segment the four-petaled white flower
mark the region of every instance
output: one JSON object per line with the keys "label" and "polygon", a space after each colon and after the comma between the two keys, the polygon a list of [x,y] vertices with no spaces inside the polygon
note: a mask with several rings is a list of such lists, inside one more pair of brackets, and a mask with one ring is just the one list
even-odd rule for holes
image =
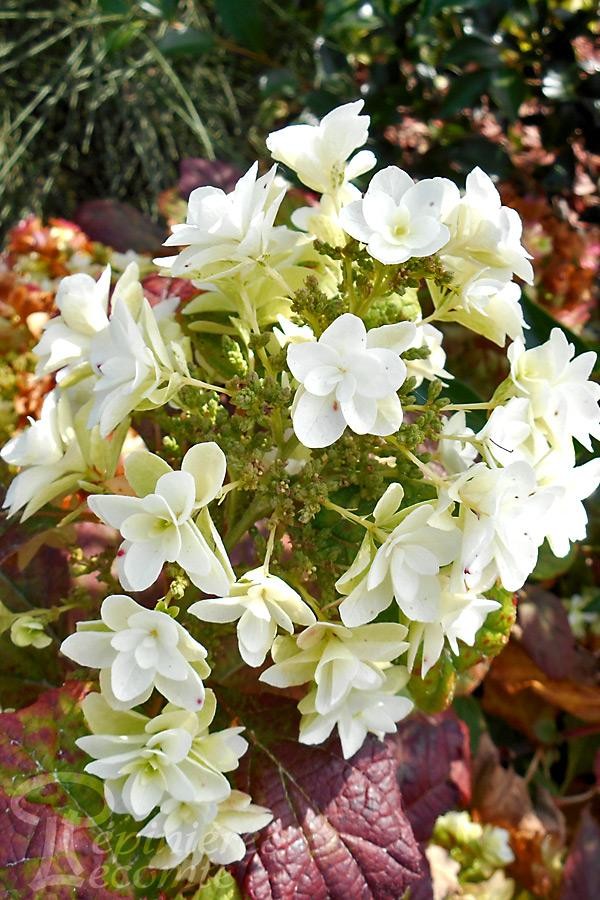
{"label": "four-petaled white flower", "polygon": [[335,623],[318,622],[294,637],[277,637],[272,648],[272,656],[275,664],[262,673],[260,680],[277,688],[299,685],[314,680],[316,687],[314,699],[315,710],[321,715],[329,713],[345,700],[351,690],[366,691],[380,689],[386,680],[380,664],[389,662],[402,654],[408,646],[404,641],[407,631],[403,625],[392,623],[373,624],[351,629]]}
{"label": "four-petaled white flower", "polygon": [[222,486],[226,469],[225,456],[216,443],[208,442],[191,447],[183,458],[181,471],[174,471],[160,458],[146,451],[133,452],[125,459],[125,475],[138,496],[114,495],[95,495],[88,498],[88,506],[105,523],[119,530],[124,538],[117,557],[120,582],[128,590],[143,590],[155,582],[166,562],[177,562],[186,572],[193,583],[207,593],[224,595],[234,578],[225,550],[205,508],[216,496]]}
{"label": "four-petaled white flower", "polygon": [[306,744],[318,744],[324,742],[336,726],[342,747],[344,757],[348,759],[360,749],[368,733],[374,733],[381,741],[386,733],[394,733],[397,729],[396,724],[410,713],[414,705],[408,697],[398,694],[408,683],[409,673],[405,667],[392,666],[383,670],[383,684],[372,690],[351,690],[345,698],[330,712],[322,714],[317,711],[315,702],[317,688],[313,688],[298,704],[298,708],[302,715],[299,732],[299,741]]}
{"label": "four-petaled white flower", "polygon": [[[290,345],[287,354],[288,367],[301,386],[296,394],[292,408],[293,429],[301,443],[310,448],[326,447],[338,440],[348,426],[357,434],[388,435],[397,430],[402,422],[403,414],[397,392],[406,377],[406,366],[399,354],[399,346],[407,349],[414,337],[415,327],[411,322],[377,328],[367,332],[362,320],[353,314],[347,313],[339,317],[326,329],[318,340]],[[387,328],[395,329],[396,350],[386,349]]]}
{"label": "four-petaled white flower", "polygon": [[600,411],[598,405],[600,398],[600,385],[589,380],[597,355],[590,351],[574,358],[575,350],[561,329],[554,328],[548,341],[527,351],[522,341],[517,340],[508,348],[508,355],[511,365],[511,377],[516,395],[530,399],[533,417],[543,423],[554,443],[562,443],[566,435],[574,437],[588,449],[592,447],[590,437],[600,438]]}
{"label": "four-petaled white flower", "polygon": [[190,193],[186,223],[172,226],[172,234],[165,242],[165,246],[185,246],[184,250],[174,257],[158,258],[155,262],[165,268],[171,276],[189,278],[200,288],[213,289],[216,283],[224,278],[256,272],[258,264],[263,263],[276,270],[282,262],[285,268],[295,261],[297,249],[307,240],[285,226],[275,226],[274,221],[286,191],[285,187],[275,183],[276,165],[265,176],[257,177],[259,164],[255,163],[228,194],[216,187],[199,187]]}
{"label": "four-petaled white flower", "polygon": [[369,253],[373,258],[386,265],[400,264],[413,257],[426,257],[441,249],[449,240],[450,232],[442,222],[445,211],[458,201],[459,191],[449,179],[440,178],[426,179],[417,183],[404,171],[393,165],[379,172],[373,177],[363,198],[347,205],[340,213],[340,223],[346,232],[366,245]]}
{"label": "four-petaled white flower", "polygon": [[107,265],[97,282],[89,274],[79,273],[64,277],[59,285],[55,299],[55,304],[61,314],[47,321],[40,341],[32,350],[39,358],[36,373],[39,376],[60,370],[68,371],[80,364],[88,362],[91,339],[108,326],[107,310],[111,280],[111,268]]}
{"label": "four-petaled white flower", "polygon": [[184,802],[218,802],[228,797],[231,788],[223,773],[235,769],[248,744],[241,736],[242,727],[230,728],[210,734],[208,729],[216,710],[216,701],[212,691],[206,690],[205,705],[196,713],[166,706],[161,714],[152,719],[131,710],[117,711],[110,707],[104,695],[91,693],[82,702],[83,711],[92,734],[78,739],[77,745],[95,759],[85,767],[85,771],[105,780],[105,797],[110,809],[117,813],[127,812],[137,820],[145,818],[153,808],[169,798]]}
{"label": "four-petaled white flower", "polygon": [[248,665],[255,667],[261,666],[274,641],[278,626],[291,635],[295,624],[307,626],[316,623],[315,615],[299,595],[281,579],[265,571],[263,566],[248,572],[231,587],[228,596],[202,600],[191,605],[188,611],[203,621],[214,622],[230,622],[238,620],[237,631],[240,655]]}
{"label": "four-petaled white flower", "polygon": [[255,832],[266,826],[273,818],[272,813],[264,807],[252,803],[250,797],[243,792],[232,790],[228,797],[218,803],[185,803],[170,798],[161,804],[160,812],[139,832],[139,836],[165,839],[165,846],[158,850],[152,861],[153,866],[164,869],[173,868],[185,862],[185,867],[195,867],[206,857],[215,865],[227,865],[243,858],[246,852],[246,846],[240,835],[244,833]]}
{"label": "four-petaled white flower", "polygon": [[100,681],[103,692],[114,707],[129,709],[147,700],[155,688],[170,701],[186,709],[197,710],[203,705],[205,694],[202,678],[209,674],[210,670],[205,661],[207,653],[204,647],[192,638],[184,628],[165,612],[145,609],[127,595],[111,595],[104,600],[101,609],[101,621],[78,622],[78,630],[63,642],[60,650],[78,664],[101,669]]}
{"label": "four-petaled white flower", "polygon": [[273,158],[291,168],[306,186],[332,198],[337,209],[356,198],[358,191],[349,182],[372,169],[377,162],[373,152],[364,150],[349,159],[352,153],[367,141],[370,116],[360,115],[365,101],[359,100],[336,108],[322,118],[318,125],[301,124],[288,126],[267,136],[266,144]]}

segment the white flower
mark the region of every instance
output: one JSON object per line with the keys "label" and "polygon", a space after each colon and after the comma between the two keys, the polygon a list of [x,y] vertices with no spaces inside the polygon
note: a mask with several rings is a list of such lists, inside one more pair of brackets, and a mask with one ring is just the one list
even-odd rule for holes
{"label": "white flower", "polygon": [[393,666],[383,671],[383,685],[372,690],[351,690],[345,698],[329,713],[321,714],[316,710],[316,686],[299,703],[298,708],[302,715],[299,733],[299,741],[306,744],[319,744],[325,741],[336,726],[342,747],[344,758],[348,759],[359,750],[369,732],[375,734],[381,741],[386,733],[396,733],[396,723],[407,716],[413,708],[413,702],[406,697],[397,695],[406,685],[409,675],[405,667]]}
{"label": "white flower", "polygon": [[510,834],[506,829],[486,824],[483,829],[483,834],[481,842],[481,852],[487,863],[495,867],[508,865],[514,861],[515,857],[510,845]]}
{"label": "white flower", "polygon": [[266,826],[273,818],[271,811],[264,807],[252,803],[250,797],[243,792],[232,790],[229,796],[219,803],[216,817],[211,823],[204,837],[202,849],[213,864],[226,865],[243,858],[247,849],[239,834],[256,832]]}
{"label": "white flower", "polygon": [[297,325],[280,313],[277,317],[278,326],[272,330],[280,350],[291,344],[298,344],[316,340],[311,327],[307,325]]}
{"label": "white flower", "polygon": [[10,629],[10,638],[13,644],[18,647],[34,646],[38,650],[46,647],[52,642],[52,638],[45,632],[43,621],[30,615],[24,614],[17,617],[13,622]]}
{"label": "white flower", "polygon": [[389,662],[402,654],[407,646],[403,640],[408,629],[396,623],[374,624],[352,629],[333,623],[316,622],[296,637],[277,637],[272,648],[272,656],[275,664],[261,674],[260,680],[279,688],[303,684],[312,680],[317,684],[314,700],[315,711],[322,715],[330,712],[345,700],[351,690],[366,691],[380,688],[384,683],[385,677],[379,664]]}
{"label": "white flower", "polygon": [[22,471],[12,480],[5,497],[3,507],[8,508],[10,517],[23,508],[22,520],[27,519],[47,502],[76,487],[85,474],[87,466],[80,447],[74,427],[71,406],[67,395],[55,389],[44,398],[39,420],[31,420],[30,426],[7,442],[0,452],[2,459],[10,465],[22,467]]}
{"label": "white flower", "polygon": [[[441,317],[459,323],[503,347],[508,336],[511,340],[522,338],[523,331],[527,326],[520,301],[521,288],[513,282],[499,279],[495,273],[491,273],[487,270],[478,271],[474,276],[465,279],[462,265],[454,273],[456,281],[458,305],[452,307]],[[446,266],[451,269],[450,260],[444,259]]]}
{"label": "white flower", "polygon": [[458,877],[461,870],[460,864],[450,856],[447,850],[431,842],[426,848],[424,852],[428,862],[431,875],[433,896],[433,900],[446,900],[463,892]]}
{"label": "white flower", "polygon": [[[544,461],[548,455],[553,453],[547,439],[547,433],[534,418],[530,401],[523,397],[511,397],[505,404],[495,407],[484,427],[477,436],[484,458],[493,467],[496,463],[507,467],[511,462],[522,461],[528,462],[537,472],[537,467],[540,462],[545,465]],[[562,463],[560,469],[564,470],[564,453],[561,457]],[[549,487],[550,481],[546,477],[545,484]]]}
{"label": "white flower", "polygon": [[490,468],[481,462],[454,478],[443,492],[445,499],[441,506],[443,510],[451,500],[460,502],[459,522],[463,532],[461,558],[466,584],[474,590],[487,590],[498,577],[506,590],[513,591],[518,590],[535,567],[538,549],[544,538],[545,519],[557,495],[556,489],[539,489],[533,467],[521,460],[501,469]]}
{"label": "white flower", "polygon": [[[430,523],[436,507],[431,503],[425,503],[402,511],[402,519],[376,553],[365,575],[340,605],[340,615],[345,625],[352,627],[371,621],[381,612],[389,607],[394,598],[403,614],[410,620],[435,621],[439,614],[440,585],[437,577],[440,568],[454,561],[460,552],[460,532],[450,517],[445,518],[442,529]],[[338,589],[343,590],[338,580]]]}
{"label": "white flower", "polygon": [[226,469],[225,455],[213,441],[191,447],[183,458],[181,471],[175,472],[160,458],[145,451],[134,452],[125,459],[125,475],[138,496],[114,495],[95,495],[88,498],[88,506],[105,523],[119,530],[125,539],[117,555],[120,583],[128,590],[144,590],[157,580],[165,562],[177,562],[186,572],[193,583],[207,593],[222,594],[228,589],[233,576],[224,548],[206,510],[202,512],[203,520],[193,518],[215,498],[222,485]]}
{"label": "white flower", "polygon": [[172,868],[185,862],[185,868],[199,865],[205,856],[215,865],[228,865],[243,858],[246,852],[246,846],[240,835],[244,833],[253,833],[266,826],[273,818],[272,813],[264,807],[252,803],[249,795],[233,789],[228,797],[218,803],[183,803],[171,799],[163,803],[159,814],[139,832],[139,836],[155,838],[165,837],[166,846],[158,851],[152,861],[152,865],[162,869]]}
{"label": "white flower", "polygon": [[483,826],[479,823],[472,820],[468,811],[458,811],[452,810],[438,817],[435,826],[435,833],[440,835],[447,834],[451,835],[452,840],[460,844],[467,844],[481,841],[483,834]]}
{"label": "white flower", "polygon": [[413,257],[429,256],[442,248],[450,239],[450,231],[441,221],[447,207],[458,200],[458,190],[452,182],[443,178],[426,179],[416,184],[406,172],[394,166],[390,166],[374,175],[364,197],[346,206],[340,213],[340,222],[346,232],[366,245],[371,256],[385,265],[402,263]]}
{"label": "white flower", "polygon": [[515,210],[502,206],[500,196],[491,179],[477,166],[467,177],[465,194],[447,213],[444,220],[452,235],[450,242],[444,249],[443,257],[459,257],[481,269],[496,270],[496,277],[503,282],[509,281],[514,273],[528,283],[533,283],[533,269],[529,261],[532,257],[521,245],[522,225],[519,215]]}
{"label": "white flower", "polygon": [[101,694],[90,694],[82,702],[83,713],[93,734],[78,739],[77,745],[96,760],[86,765],[85,771],[105,780],[105,796],[110,809],[117,813],[127,812],[137,820],[145,818],[153,808],[169,798],[184,802],[219,802],[230,794],[230,785],[223,773],[236,769],[240,757],[247,750],[247,743],[240,735],[242,728],[230,728],[210,734],[208,729],[216,710],[216,701],[212,691],[207,689],[203,709],[195,713],[167,706],[160,715],[152,719],[133,711],[114,711]]}
{"label": "white flower", "polygon": [[600,385],[589,380],[597,355],[591,351],[574,358],[575,350],[561,329],[553,328],[549,341],[527,351],[522,341],[517,340],[508,348],[508,355],[511,365],[511,377],[516,395],[528,398],[531,404],[533,417],[542,422],[554,440],[561,443],[566,435],[573,436],[588,449],[592,447],[590,437],[600,438],[600,412],[597,404],[600,399]]}
{"label": "white flower", "polygon": [[186,223],[172,226],[172,234],[165,242],[165,246],[185,246],[176,257],[156,259],[155,263],[167,269],[171,276],[190,278],[198,288],[212,289],[219,280],[237,275],[241,277],[256,272],[259,262],[274,268],[289,266],[296,258],[298,249],[307,240],[285,226],[274,226],[274,221],[286,191],[275,183],[276,169],[274,165],[266,175],[257,178],[259,165],[255,163],[228,194],[216,187],[199,187],[190,193]]}
{"label": "white flower", "polygon": [[455,656],[460,656],[459,640],[469,646],[473,646],[476,635],[490,612],[499,608],[500,604],[496,601],[480,596],[475,592],[460,586],[457,578],[443,574],[440,578],[441,589],[438,620],[430,622],[415,622],[410,625],[408,638],[410,646],[407,656],[407,666],[412,671],[418,650],[422,646],[421,676],[425,677],[441,655],[446,640]]}
{"label": "white flower", "polygon": [[54,302],[61,314],[49,320],[46,325],[42,337],[32,351],[39,357],[36,374],[40,376],[65,368],[67,372],[79,364],[88,361],[91,338],[106,328],[108,324],[107,312],[111,278],[111,266],[106,266],[99,280],[95,281],[90,275],[81,273],[68,276],[61,280]]}
{"label": "white flower", "polygon": [[169,796],[182,801],[199,800],[213,801],[226,797],[229,792],[229,782],[219,771],[208,770],[190,756],[196,726],[196,715],[186,712],[164,714],[152,719],[132,711],[114,711],[107,704],[105,698],[98,694],[90,694],[82,702],[83,713],[94,734],[79,738],[76,744],[95,760],[85,766],[85,771],[105,780],[105,797],[110,808],[116,812],[127,812],[137,820],[145,818],[155,806]]}
{"label": "white flower", "polygon": [[403,414],[397,391],[406,378],[406,367],[398,352],[386,349],[381,342],[385,328],[405,329],[406,347],[414,335],[412,323],[374,329],[367,334],[363,321],[349,312],[337,318],[324,332],[318,340],[289,346],[287,355],[288,367],[301,385],[295,397],[292,409],[292,419],[296,436],[305,447],[316,448],[328,446],[338,440],[348,426],[357,434],[369,434],[387,435],[397,430],[402,421]]}
{"label": "white flower", "polygon": [[415,338],[410,348],[421,349],[425,348],[429,350],[429,355],[421,359],[406,360],[407,372],[407,377],[415,377],[416,387],[420,386],[424,380],[431,381],[435,379],[443,381],[454,377],[445,370],[446,354],[442,346],[443,340],[443,333],[429,323],[421,325],[417,323]]}
{"label": "white flower", "polygon": [[540,485],[553,488],[554,501],[547,513],[543,524],[544,534],[555,556],[564,557],[570,552],[570,542],[582,540],[586,537],[588,517],[583,500],[592,495],[600,483],[600,459],[596,458],[580,466],[575,467],[573,456],[556,451],[548,455],[536,468],[536,476]]}
{"label": "white flower", "polygon": [[475,438],[473,430],[466,425],[466,415],[464,411],[458,411],[446,419],[439,437],[439,453],[440,459],[447,473],[451,475],[466,471],[473,463],[477,455],[477,447],[469,440]]}
{"label": "white flower", "polygon": [[352,153],[367,141],[370,118],[360,114],[365,101],[360,100],[340,106],[324,116],[318,125],[292,125],[272,133],[267,137],[266,144],[273,158],[295,171],[300,181],[313,190],[332,197],[339,208],[354,198],[358,192],[349,182],[373,168],[376,163],[375,155],[369,151],[361,151],[349,160]]}
{"label": "white flower", "polygon": [[228,596],[198,601],[190,606],[187,611],[204,621],[215,622],[230,622],[238,620],[237,631],[240,654],[247,664],[254,667],[261,666],[274,641],[278,626],[291,635],[294,629],[294,623],[306,626],[312,625],[316,620],[313,612],[296,592],[281,579],[266,572],[262,566],[246,573],[237,583],[231,586]]}
{"label": "white flower", "polygon": [[126,595],[111,595],[104,600],[101,609],[101,621],[79,622],[77,632],[66,638],[61,647],[61,651],[80,665],[101,669],[101,686],[108,702],[120,708],[131,708],[146,701],[155,688],[170,701],[186,709],[196,710],[203,705],[205,694],[202,678],[209,674],[210,670],[205,661],[207,653],[204,647],[193,639],[184,628],[166,613],[154,610],[147,610]]}
{"label": "white flower", "polygon": [[143,296],[136,263],[131,263],[121,278],[113,296],[112,310],[108,326],[91,341],[90,360],[98,377],[93,388],[95,399],[89,417],[89,426],[99,425],[101,434],[104,438],[134,410],[143,403],[151,407],[165,404],[180,387],[182,377],[187,374],[185,342],[181,330],[171,317],[178,300],[164,301],[153,308]]}
{"label": "white flower", "polygon": [[[297,228],[332,246],[344,246],[347,242],[347,236],[341,226],[339,216],[339,201],[331,195],[324,194],[318,203],[295,209],[291,216],[292,224]],[[346,202],[358,199],[360,195],[359,191],[351,185],[346,184],[340,196]]]}

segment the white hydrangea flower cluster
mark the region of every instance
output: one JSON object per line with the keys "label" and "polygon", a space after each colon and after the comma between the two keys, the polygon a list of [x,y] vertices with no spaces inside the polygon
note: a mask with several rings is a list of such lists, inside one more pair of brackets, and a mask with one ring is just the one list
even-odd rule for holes
{"label": "white hydrangea flower cluster", "polygon": [[[265,408],[273,440],[252,463],[255,479],[279,465],[290,479],[301,478],[310,461],[368,434],[377,443],[369,465],[391,468],[371,514],[361,516],[325,498],[322,506],[365,530],[354,560],[337,568],[334,597],[313,596],[309,572],[303,584],[269,570],[276,529],[289,557],[295,552],[283,522],[268,522],[264,505],[240,507],[232,461],[214,441],[184,443],[178,470],[147,449],[129,453],[124,460],[125,485],[116,494],[113,477],[133,410],[151,411],[172,401],[184,385],[228,395],[235,391],[189,377],[188,363],[213,371],[175,320],[175,300],[152,307],[143,295],[135,263],[128,266],[111,294],[108,268],[97,282],[83,274],[63,279],[56,299],[60,315],[50,320],[36,349],[39,375],[56,373],[57,386],[46,398],[40,419],[2,448],[3,460],[22,469],[9,487],[4,506],[27,517],[64,493],[86,490],[90,512],[121,535],[115,570],[125,592],[143,591],[158,582],[166,562],[177,566],[204,596],[185,610],[202,623],[236,623],[239,654],[248,667],[266,667],[259,679],[274,688],[306,688],[300,703],[300,742],[321,743],[336,729],[346,758],[358,752],[367,734],[388,735],[414,707],[410,681],[474,643],[489,614],[501,607],[490,590],[517,591],[532,571],[544,540],[561,557],[586,533],[584,501],[600,482],[599,460],[576,466],[575,440],[588,449],[600,434],[599,387],[590,380],[595,354],[578,356],[558,327],[544,345],[526,350],[516,276],[530,282],[532,272],[517,213],[504,207],[490,178],[477,168],[468,176],[464,195],[446,178],[415,181],[394,165],[375,174],[363,195],[351,182],[374,167],[375,157],[366,149],[369,121],[359,100],[334,110],[318,124],[291,125],[269,136],[267,146],[320,200],[294,214],[295,229],[276,222],[285,192],[275,168],[260,177],[255,163],[229,193],[202,186],[190,195],[187,223],[176,226],[166,244],[181,249],[159,263],[168,274],[190,279],[203,292],[186,306],[185,313],[225,316],[192,322],[188,330],[237,338],[238,360],[250,386],[267,382],[284,392],[284,410]],[[61,648],[74,662],[98,668],[101,691],[83,701],[91,733],[78,743],[94,760],[85,768],[104,780],[108,806],[146,823],[140,834],[161,840],[156,866],[198,865],[204,857],[222,865],[244,856],[242,833],[264,827],[271,815],[226,780],[247,747],[238,727],[209,732],[216,708],[207,651],[162,599],[152,610],[122,593],[105,598],[98,621],[82,622]],[[410,393],[424,382],[450,381],[439,321],[455,321],[503,346],[508,335],[510,375],[487,404],[488,422],[476,433],[469,423],[469,404],[436,406],[440,429],[428,448],[403,447],[398,430],[414,411],[431,410]],[[223,533],[233,547],[254,526],[271,530],[265,557],[235,572],[208,507],[225,496],[234,514]],[[343,311],[327,320],[298,312],[293,299],[311,276],[323,299]],[[418,467],[430,491],[422,502],[408,502],[398,459]],[[399,311],[395,319],[368,321],[369,310],[382,298]],[[135,710],[156,692],[168,702],[154,718]],[[429,287],[434,312],[422,312],[414,278]]]}

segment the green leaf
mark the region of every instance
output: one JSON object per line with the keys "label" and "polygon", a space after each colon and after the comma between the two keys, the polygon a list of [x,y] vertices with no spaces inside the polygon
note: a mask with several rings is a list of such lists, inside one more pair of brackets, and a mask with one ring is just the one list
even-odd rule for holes
{"label": "green leaf", "polygon": [[477,752],[480,736],[487,730],[486,721],[478,701],[472,696],[459,696],[454,699],[453,704],[453,709],[459,717],[469,728],[471,752],[474,757]]}
{"label": "green leaf", "polygon": [[468,63],[477,63],[484,68],[493,68],[498,65],[499,55],[499,47],[481,38],[473,36],[463,36],[454,43],[442,57],[441,65],[446,66],[456,65],[461,66]]}
{"label": "green leaf", "polygon": [[214,36],[209,32],[205,32],[191,27],[180,29],[170,28],[157,43],[158,50],[165,56],[169,58],[181,58],[188,57],[196,59],[213,51],[215,44]]}
{"label": "green leaf", "polygon": [[242,896],[236,883],[232,875],[226,869],[220,869],[217,873],[210,878],[193,896],[190,900],[242,900]]}
{"label": "green leaf", "polygon": [[242,3],[237,0],[215,0],[215,6],[224,30],[243,46],[255,51],[263,50],[266,31],[263,15],[263,4],[258,0],[246,0]]}
{"label": "green leaf", "polygon": [[117,53],[128,47],[136,38],[140,32],[144,30],[146,24],[142,21],[138,20],[128,22],[108,32],[105,39],[105,44],[108,54]]}
{"label": "green leaf", "polygon": [[564,558],[555,557],[548,544],[545,540],[538,552],[538,558],[536,566],[530,577],[534,581],[543,581],[555,579],[566,573],[570,569],[578,555],[578,544],[572,544],[568,554]]}
{"label": "green leaf", "polygon": [[131,11],[133,4],[127,0],[99,0],[99,6],[102,12],[109,15],[126,15]]}
{"label": "green leaf", "polygon": [[440,108],[439,116],[452,116],[466,108],[477,106],[483,94],[487,92],[490,80],[490,73],[485,70],[464,74],[452,81],[450,88]]}
{"label": "green leaf", "polygon": [[518,119],[519,109],[527,96],[527,86],[521,73],[514,70],[504,68],[493,74],[491,80],[489,91],[492,98],[503,114],[511,121]]}
{"label": "green leaf", "polygon": [[522,295],[522,302],[525,318],[530,327],[525,333],[526,344],[527,348],[532,348],[548,340],[553,329],[560,328],[568,339],[574,346],[577,355],[596,348],[590,346],[580,337],[563,324],[555,319],[543,308],[530,299],[524,291]]}

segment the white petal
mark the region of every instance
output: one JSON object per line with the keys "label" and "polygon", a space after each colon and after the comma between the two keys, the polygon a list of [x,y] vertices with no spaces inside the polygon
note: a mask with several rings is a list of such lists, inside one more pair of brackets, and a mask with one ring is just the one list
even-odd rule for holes
{"label": "white petal", "polygon": [[324,398],[314,396],[303,391],[298,393],[292,418],[295,432],[300,442],[305,446],[311,448],[319,448],[329,446],[341,437],[346,427],[346,421],[334,394]]}
{"label": "white petal", "polygon": [[213,500],[222,486],[226,475],[226,456],[216,442],[212,442],[198,444],[188,450],[182,461],[181,467],[182,471],[188,472],[193,476],[196,486],[196,505],[205,506]]}

